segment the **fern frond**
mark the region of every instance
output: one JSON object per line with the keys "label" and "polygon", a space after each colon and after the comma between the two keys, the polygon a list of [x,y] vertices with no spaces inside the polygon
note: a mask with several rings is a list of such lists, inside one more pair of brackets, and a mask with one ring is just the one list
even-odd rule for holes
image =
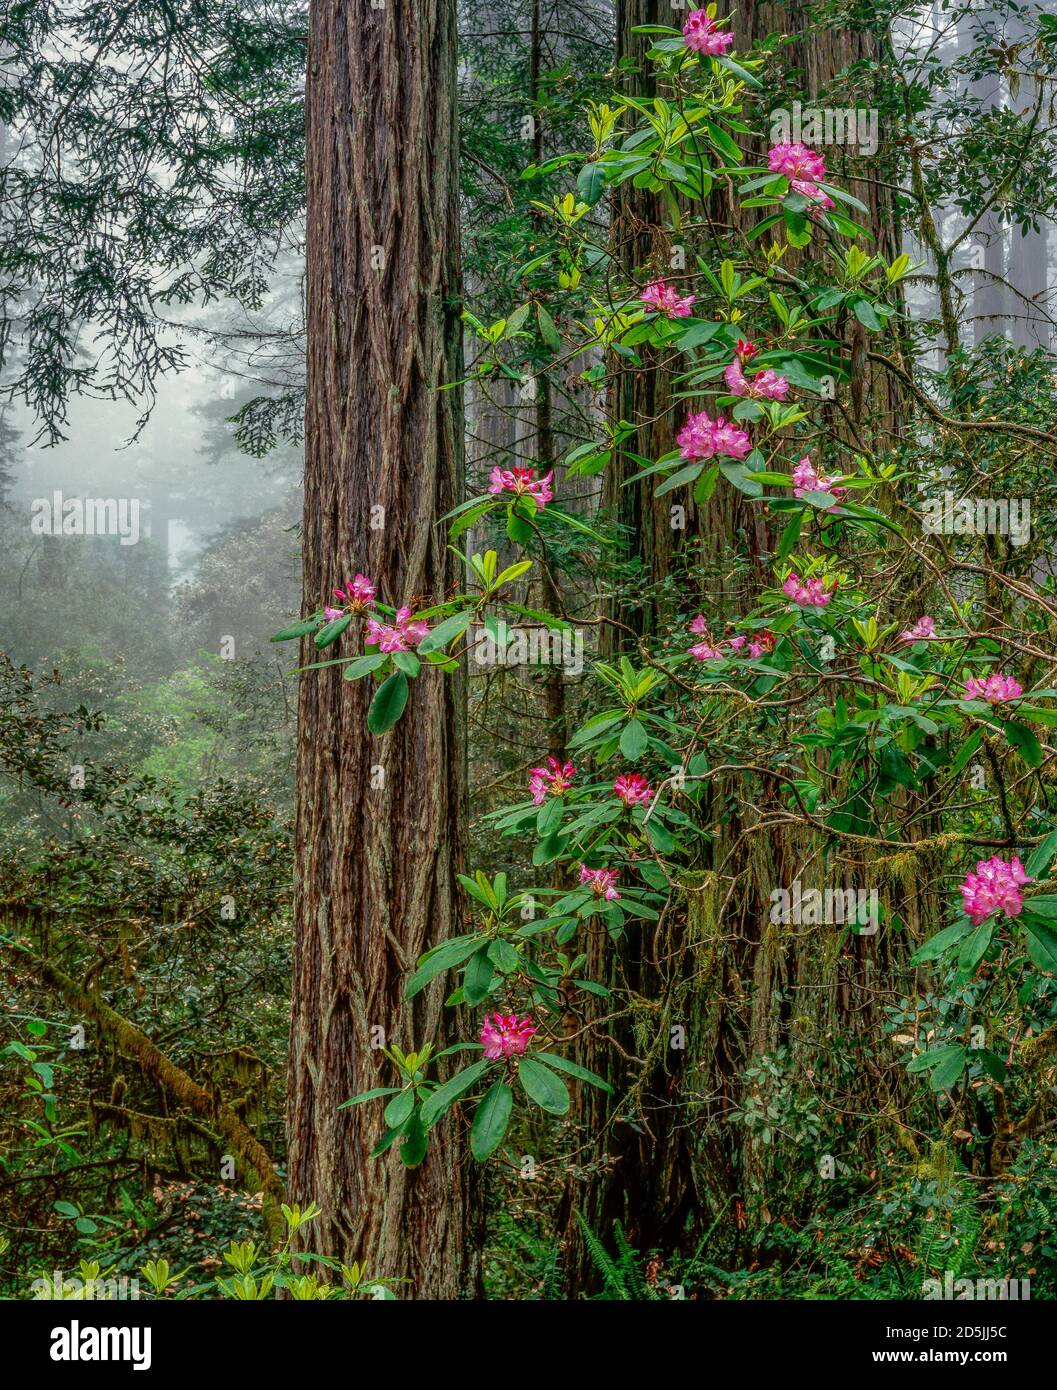
{"label": "fern frond", "polygon": [[581,1213],[577,1211],[576,1215],[581,1227],[589,1256],[603,1280],[603,1285],[610,1298],[631,1301],[633,1297],[626,1284],[624,1275]]}

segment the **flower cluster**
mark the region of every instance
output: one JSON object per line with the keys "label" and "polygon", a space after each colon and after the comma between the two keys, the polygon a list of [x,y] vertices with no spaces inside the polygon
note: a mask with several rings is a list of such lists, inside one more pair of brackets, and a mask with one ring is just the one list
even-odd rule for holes
{"label": "flower cluster", "polygon": [[676,438],[682,456],[690,461],[707,460],[719,454],[741,460],[750,452],[751,444],[748,434],[720,417],[713,421],[705,411],[689,416]]}
{"label": "flower cluster", "polygon": [[[752,637],[742,634],[738,634],[728,640],[725,644],[733,655],[740,655],[746,648],[749,659],[757,659],[765,653],[773,649],[776,640],[770,630],[763,630]],[[708,635],[708,624],[703,614],[698,614],[690,623],[690,633],[702,636],[705,640],[691,647],[690,654],[700,661],[723,658],[725,654],[723,648],[725,643],[715,643]]]}
{"label": "flower cluster", "polygon": [[614,886],[618,877],[617,870],[601,869],[590,869],[581,863],[580,870],[580,884],[590,884],[595,895],[606,900],[620,899],[620,895]]}
{"label": "flower cluster", "polygon": [[1023,694],[1022,685],[1014,678],[1005,676],[999,673],[994,673],[982,679],[972,678],[965,684],[965,699],[977,698],[993,703],[1001,703],[1016,700]]}
{"label": "flower cluster", "polygon": [[793,470],[791,481],[795,498],[802,498],[806,493],[827,492],[839,500],[845,495],[846,489],[838,485],[835,478],[817,472],[811,462],[809,457],[804,455]]}
{"label": "flower cluster", "polygon": [[724,379],[731,394],[757,399],[784,400],[790,391],[787,379],[768,368],[748,378],[743,373],[743,358],[737,357],[724,370]]}
{"label": "flower cluster", "polygon": [[913,626],[900,634],[900,640],[905,643],[910,643],[933,638],[935,634],[935,623],[933,618],[927,615],[922,615]]}
{"label": "flower cluster", "polygon": [[640,297],[642,303],[662,314],[670,318],[685,318],[689,316],[696,297],[695,295],[680,296],[674,285],[667,285],[663,279],[656,279],[648,284]]}
{"label": "flower cluster", "polygon": [[1023,898],[1019,890],[1024,885],[1033,881],[1026,873],[1018,857],[1014,855],[1008,863],[996,855],[989,860],[978,861],[975,873],[969,873],[960,889],[964,902],[965,911],[974,925],[979,925],[993,912],[1000,909],[1010,918],[1021,915]]}
{"label": "flower cluster", "polygon": [[715,644],[707,639],[693,645],[688,652],[698,661],[718,659],[722,658],[724,654],[721,646]]}
{"label": "flower cluster", "polygon": [[783,142],[773,146],[769,152],[768,165],[770,170],[787,178],[791,189],[825,208],[833,208],[833,202],[818,186],[819,181],[826,177],[825,157],[802,143]]}
{"label": "flower cluster", "polygon": [[430,630],[428,622],[422,621],[412,621],[411,608],[404,606],[397,611],[393,625],[384,624],[372,617],[368,617],[366,643],[377,646],[380,652],[387,654],[409,650],[420,643]]}
{"label": "flower cluster", "polygon": [[497,465],[490,472],[489,494],[498,495],[505,491],[511,492],[518,496],[531,495],[540,509],[553,499],[552,485],[553,470],[537,480],[534,476],[536,470],[532,467],[513,467],[506,471]]}
{"label": "flower cluster", "polygon": [[720,31],[715,20],[710,17],[704,8],[690,12],[682,31],[687,47],[706,56],[722,56],[734,42],[734,33]]}
{"label": "flower cluster", "polygon": [[837,581],[833,582],[832,588],[827,588],[824,580],[820,578],[811,578],[803,582],[794,570],[783,583],[783,591],[797,606],[822,608],[828,605],[832,599],[837,587]]}
{"label": "flower cluster", "polygon": [[530,790],[533,802],[537,806],[542,805],[547,796],[561,796],[570,786],[577,768],[569,761],[561,765],[555,757],[548,757],[549,768],[537,767],[531,769]]}
{"label": "flower cluster", "polygon": [[520,1056],[525,1053],[530,1037],[538,1031],[529,1016],[519,1020],[514,1012],[505,1016],[497,1012],[486,1018],[481,1029],[480,1040],[483,1045],[484,1057],[490,1060],[497,1060],[505,1057]]}
{"label": "flower cluster", "polygon": [[747,652],[750,659],[757,659],[766,653],[772,650],[775,644],[775,637],[769,630],[763,629],[751,638],[742,634],[737,635],[729,640],[729,648],[738,655],[747,644]]}
{"label": "flower cluster", "polygon": [[644,777],[639,773],[619,774],[613,783],[613,789],[617,796],[629,807],[638,804],[649,804],[654,794],[652,788]]}
{"label": "flower cluster", "polygon": [[342,608],[325,606],[323,610],[325,618],[330,622],[341,616],[346,610],[355,613],[364,611],[374,605],[375,597],[375,586],[367,576],[357,572],[354,578],[343,586],[339,586],[333,590],[333,597],[340,601]]}

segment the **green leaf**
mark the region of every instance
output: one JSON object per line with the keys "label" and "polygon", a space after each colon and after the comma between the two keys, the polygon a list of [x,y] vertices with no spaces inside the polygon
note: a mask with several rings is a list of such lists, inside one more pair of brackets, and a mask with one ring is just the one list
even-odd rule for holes
{"label": "green leaf", "polygon": [[513,1094],[509,1086],[503,1081],[496,1081],[478,1105],[471,1126],[470,1140],[471,1152],[477,1161],[483,1161],[491,1155],[503,1140],[508,1127],[513,1105]]}
{"label": "green leaf", "polygon": [[1046,871],[1057,852],[1057,830],[1054,830],[1036,847],[1028,858],[1024,868],[1030,878],[1037,880],[1044,876]]}
{"label": "green leaf", "polygon": [[384,1119],[388,1127],[400,1127],[407,1121],[415,1107],[415,1094],[413,1090],[407,1089],[399,1092],[387,1106],[384,1112]]}
{"label": "green leaf", "polygon": [[502,939],[496,939],[488,949],[489,958],[496,968],[506,974],[512,973],[520,968],[521,962],[520,954],[511,943]]}
{"label": "green leaf", "polygon": [[941,1050],[948,1054],[931,1068],[930,1084],[934,1092],[950,1090],[962,1076],[966,1062],[966,1048],[959,1046]]}
{"label": "green leaf", "polygon": [[515,508],[515,504],[510,503],[507,510],[507,523],[506,527],[508,538],[514,543],[520,545],[526,545],[533,539],[533,528],[526,519],[519,515]]}
{"label": "green leaf", "polygon": [[542,839],[555,834],[561,825],[563,814],[563,802],[561,797],[548,797],[537,813],[536,824],[537,833]]}
{"label": "green leaf", "polygon": [[912,955],[910,964],[917,965],[939,958],[951,947],[961,941],[972,929],[972,923],[968,917],[963,916],[954,923],[941,931],[925,943]]}
{"label": "green leaf", "polygon": [[320,619],[318,615],[304,620],[276,634],[270,638],[270,642],[279,642],[296,639],[314,632],[319,625]]}
{"label": "green leaf", "polygon": [[1018,716],[1053,727],[1057,726],[1057,709],[1045,709],[1020,705],[1018,709]]}
{"label": "green leaf", "polygon": [[648,736],[644,724],[636,718],[632,718],[627,723],[621,733],[619,745],[621,753],[629,762],[636,762],[645,751],[648,745]]}
{"label": "green leaf", "polygon": [[417,677],[421,669],[421,663],[419,659],[413,652],[406,651],[392,653],[392,659],[395,667],[406,674],[410,679]]}
{"label": "green leaf", "polygon": [[784,529],[782,535],[776,555],[776,564],[781,566],[797,544],[806,513],[806,511],[801,510],[791,519]]}
{"label": "green leaf", "polygon": [[712,58],[712,62],[725,68],[748,85],[758,89],[762,86],[761,81],[735,61],[725,55],[718,55]]}
{"label": "green leaf", "polygon": [[1029,910],[1022,915],[1021,921],[1027,936],[1028,953],[1036,966],[1045,971],[1057,974],[1057,932],[1043,920],[1033,917]]}
{"label": "green leaf", "polygon": [[343,678],[347,680],[353,680],[362,678],[384,664],[389,659],[386,654],[376,653],[360,657],[350,662],[343,673]]}
{"label": "green leaf", "polygon": [[711,499],[720,475],[720,470],[718,466],[714,466],[704,471],[698,479],[693,488],[693,498],[696,503],[702,505]]}
{"label": "green leaf", "polygon": [[370,1089],[340,1104],[339,1109],[348,1108],[379,1097],[393,1095],[399,1093],[400,1088],[394,1087],[383,1087]]}
{"label": "green leaf", "polygon": [[542,304],[537,303],[536,311],[537,320],[541,335],[546,345],[554,351],[560,351],[561,341],[554,324],[552,317]]}
{"label": "green leaf", "polygon": [[1036,768],[1042,765],[1044,755],[1039,741],[1030,728],[1023,724],[1015,721],[1006,721],[1003,725],[1003,731],[1007,740],[1021,755],[1031,768]]}
{"label": "green leaf", "polygon": [[603,1090],[608,1094],[612,1094],[613,1090],[612,1086],[602,1078],[594,1073],[563,1057],[543,1052],[533,1053],[535,1060],[545,1061],[549,1067],[562,1071],[576,1078]]}
{"label": "green leaf", "polygon": [[559,506],[552,504],[547,507],[544,515],[551,521],[559,522],[583,533],[602,544],[613,544],[612,538],[604,536],[584,523],[579,518],[572,514],[561,510]]}
{"label": "green leaf", "polygon": [[875,332],[881,330],[882,324],[873,305],[866,299],[862,297],[856,297],[852,302],[851,307],[857,319],[868,329]]}
{"label": "green leaf", "polygon": [[79,1209],[74,1205],[65,1201],[56,1201],[53,1205],[55,1211],[64,1217],[69,1218],[77,1218],[80,1214]]}
{"label": "green leaf", "polygon": [[528,316],[532,307],[530,303],[525,303],[513,311],[506,320],[503,335],[503,339],[510,339],[520,331]]}
{"label": "green leaf", "polygon": [[333,643],[349,625],[352,620],[352,614],[346,614],[322,627],[316,634],[314,641],[316,649],[321,650]]}
{"label": "green leaf", "polygon": [[670,854],[674,849],[675,843],[672,835],[656,814],[650,818],[646,826],[646,831],[651,843],[660,854]]}
{"label": "green leaf", "polygon": [[734,486],[740,491],[753,498],[763,496],[763,487],[748,476],[748,471],[744,463],[733,460],[722,460],[719,465],[722,475]]}
{"label": "green leaf", "polygon": [[407,702],[409,689],[407,677],[403,671],[397,671],[385,680],[376,692],[367,716],[367,728],[373,735],[380,736],[387,732],[401,717]]}
{"label": "green leaf", "polygon": [[568,837],[558,834],[552,834],[539,841],[533,851],[532,862],[535,867],[551,862],[561,856],[568,847]]}
{"label": "green leaf", "polygon": [[950,774],[955,777],[961,772],[978,748],[983,738],[983,730],[979,728],[972,733],[959,750],[952,762],[950,768]]}
{"label": "green leaf", "polygon": [[477,1005],[485,999],[489,991],[494,973],[486,946],[474,954],[467,965],[463,981],[466,1002],[471,1005]]}
{"label": "green leaf", "polygon": [[656,489],[654,495],[658,498],[692,481],[696,480],[701,473],[703,465],[699,463],[693,463],[683,467],[662,482]]}
{"label": "green leaf", "polygon": [[595,205],[601,197],[606,185],[606,177],[605,170],[600,163],[592,162],[584,166],[579,172],[577,178],[577,189],[580,200],[590,206]]}
{"label": "green leaf", "polygon": [[379,1157],[383,1153],[387,1151],[397,1139],[401,1137],[401,1127],[388,1129],[379,1142],[371,1152],[371,1158]]}
{"label": "green leaf", "polygon": [[964,979],[970,978],[976,969],[990,945],[995,925],[993,920],[984,920],[965,939],[958,957],[959,975]]}
{"label": "green leaf", "polygon": [[972,1059],[978,1061],[985,1072],[1001,1085],[1008,1080],[1008,1071],[1003,1059],[994,1053],[984,1049],[974,1049],[970,1054]]}
{"label": "green leaf", "polygon": [[732,138],[720,127],[711,122],[706,122],[706,128],[711,141],[721,152],[725,159],[733,163],[739,163],[743,162],[742,152]]}
{"label": "green leaf", "polygon": [[438,975],[456,966],[480,948],[480,936],[475,935],[468,939],[443,944],[428,955],[411,978],[405,990],[405,999],[411,999]]}
{"label": "green leaf", "polygon": [[531,1100],[547,1112],[557,1115],[564,1115],[569,1110],[570,1100],[568,1090],[559,1077],[531,1057],[526,1056],[521,1058],[518,1070],[519,1079],[524,1090]]}
{"label": "green leaf", "polygon": [[430,630],[417,647],[418,652],[423,655],[446,646],[464,633],[472,620],[473,610],[468,609],[446,619]]}
{"label": "green leaf", "polygon": [[413,1113],[405,1128],[405,1136],[400,1148],[400,1158],[406,1168],[414,1168],[421,1164],[428,1149],[428,1136],[419,1113]]}
{"label": "green leaf", "polygon": [[449,540],[454,541],[466,530],[473,526],[477,521],[498,504],[494,497],[476,500],[473,505],[459,515],[449,529]]}
{"label": "green leaf", "polygon": [[437,1087],[423,1103],[421,1115],[423,1123],[430,1128],[452,1105],[463,1094],[483,1075],[490,1065],[489,1059],[483,1059],[461,1070],[448,1080]]}

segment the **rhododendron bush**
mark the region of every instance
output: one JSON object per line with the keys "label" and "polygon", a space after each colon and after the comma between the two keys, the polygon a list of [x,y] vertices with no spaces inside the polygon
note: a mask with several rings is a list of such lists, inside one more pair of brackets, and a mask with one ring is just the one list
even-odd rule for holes
{"label": "rhododendron bush", "polygon": [[[408,971],[406,998],[441,981],[460,1039],[408,1038],[388,1051],[393,1081],[347,1102],[384,1105],[388,1147],[416,1166],[440,1123],[466,1125],[475,1158],[494,1158],[520,1115],[628,1117],[648,1133],[663,1119],[642,1109],[642,1081],[675,1072],[656,1039],[687,1016],[689,990],[714,991],[713,1045],[730,1014],[751,1007],[735,943],[746,920],[772,924],[767,968],[792,946],[766,895],[794,880],[875,891],[878,918],[814,925],[831,969],[866,972],[888,1013],[874,1022],[892,1133],[914,1144],[901,1117],[935,1107],[962,1131],[984,1112],[1009,1149],[1020,1123],[1005,1098],[1020,1037],[1050,1028],[1057,955],[1057,893],[1046,892],[1057,851],[1049,731],[1057,722],[1053,593],[992,538],[936,534],[921,525],[921,505],[939,480],[957,482],[957,447],[977,448],[982,422],[956,413],[953,395],[968,385],[953,345],[946,387],[919,385],[904,285],[922,269],[907,253],[884,254],[870,228],[871,209],[828,171],[826,152],[783,139],[755,164],[744,153],[767,119],[757,102],[768,55],[740,51],[715,7],[649,31],[656,95],[589,107],[582,146],[526,170],[525,180],[564,179],[560,193],[534,199],[535,255],[510,273],[511,306],[494,324],[467,312],[471,384],[582,381],[596,393],[589,434],[546,458],[515,456],[493,468],[439,524],[460,560],[464,582],[437,604],[389,591],[385,574],[334,576],[333,593],[282,638],[307,637],[321,654],[301,678],[330,663],[375,687],[363,738],[392,730],[423,681],[454,680],[504,624],[587,637],[580,722],[545,757],[532,751],[511,797],[481,818],[519,869],[463,874],[468,930],[434,945]],[[644,570],[622,579],[621,557],[638,542],[599,501],[596,480],[620,466],[641,513],[670,523],[683,557],[645,597]],[[672,447],[652,458],[632,449],[657,421],[628,420],[610,410],[619,379],[660,370],[671,378],[662,411]],[[612,212],[625,185],[653,196],[665,229],[641,264],[627,264],[611,235]],[[702,1127],[711,1054],[705,1046],[680,1082],[685,1124]],[[759,1169],[782,1127],[739,1100],[724,1120],[744,1126]],[[1042,423],[1009,422],[1011,440],[1053,458],[1057,439]],[[789,1006],[791,1045],[825,1050],[824,1025]],[[870,394],[901,400],[899,426],[867,429]],[[742,553],[707,549],[723,526]],[[685,964],[694,932],[714,953]],[[736,597],[715,579],[724,565],[740,577]],[[796,995],[793,965],[768,986]],[[639,1016],[653,1009],[660,1029],[651,1035]],[[655,997],[634,994],[649,977]]]}

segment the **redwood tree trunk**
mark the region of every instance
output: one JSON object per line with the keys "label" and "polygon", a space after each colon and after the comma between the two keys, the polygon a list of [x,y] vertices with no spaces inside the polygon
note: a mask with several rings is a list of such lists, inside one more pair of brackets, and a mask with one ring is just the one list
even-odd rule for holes
{"label": "redwood tree trunk", "polygon": [[[455,111],[456,23],[452,0],[390,0],[377,10],[366,0],[312,0],[307,91],[307,400],[303,554],[305,611],[313,611],[336,584],[361,571],[374,579],[381,600],[418,609],[440,600],[455,580],[440,518],[457,500],[462,440],[459,391],[437,389],[459,378],[457,149]],[[311,1250],[368,1263],[371,1275],[407,1279],[399,1297],[453,1298],[477,1283],[465,1170],[455,1127],[438,1126],[422,1167],[407,1171],[394,1148],[380,1160],[369,1155],[385,1129],[380,1105],[338,1106],[355,1093],[396,1079],[380,1043],[411,1051],[441,1036],[442,996],[427,990],[408,1006],[401,995],[409,971],[420,952],[454,933],[463,802],[458,707],[462,684],[427,668],[413,684],[405,716],[382,740],[365,729],[372,681],[343,681],[340,667],[308,673],[301,682],[298,738],[297,879],[289,1107],[289,1189],[292,1201],[317,1201],[324,1212],[305,1234]],[[355,623],[341,640],[346,654],[359,648]]]}

